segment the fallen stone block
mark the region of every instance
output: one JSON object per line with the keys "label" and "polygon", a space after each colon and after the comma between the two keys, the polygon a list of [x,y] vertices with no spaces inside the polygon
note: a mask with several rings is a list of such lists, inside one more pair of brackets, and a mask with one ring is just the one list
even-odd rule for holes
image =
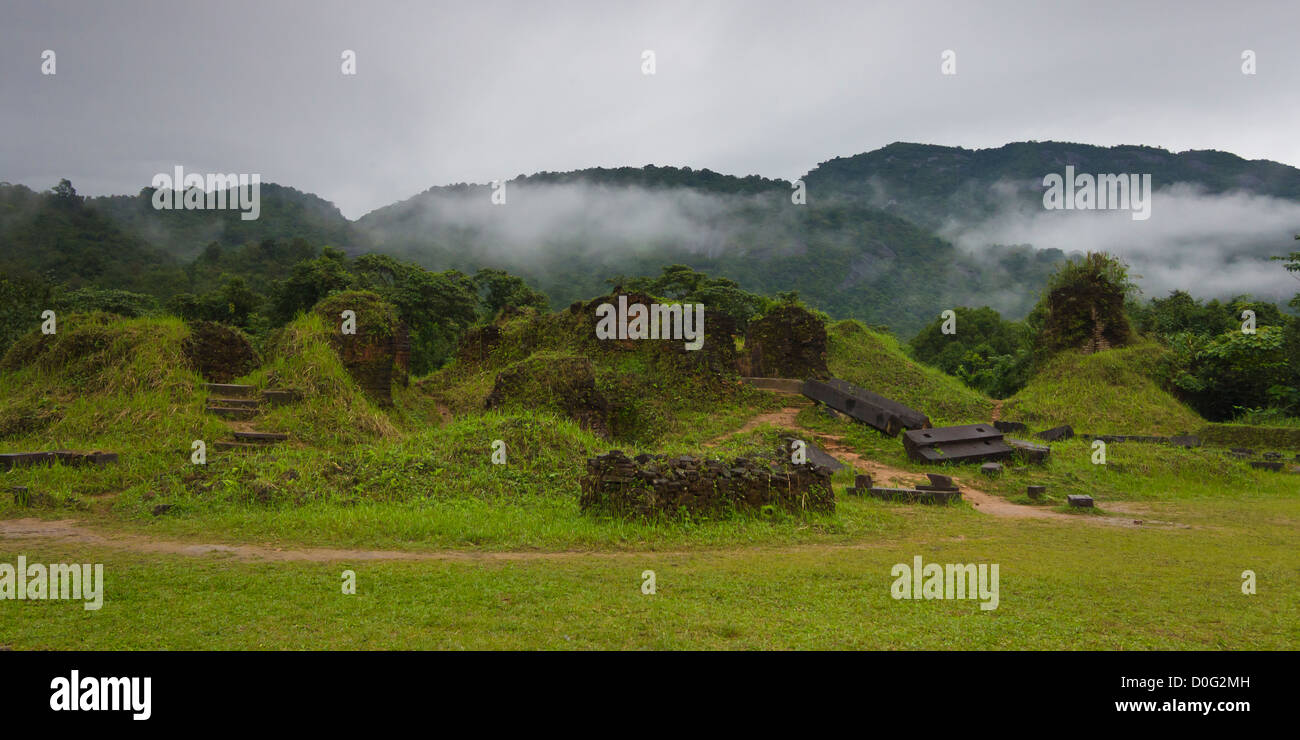
{"label": "fallen stone block", "polygon": [[801,392],[809,398],[892,436],[905,429],[927,428],[931,423],[925,415],[906,406],[841,380],[833,378],[826,382],[810,379],[803,383]]}
{"label": "fallen stone block", "polygon": [[1003,472],[1003,468],[1002,464],[994,462],[981,464],[980,469],[982,473],[990,477],[995,477],[999,475]]}
{"label": "fallen stone block", "polygon": [[1005,438],[1004,441],[1013,448],[1022,458],[1031,463],[1045,463],[1050,454],[1050,448],[1044,445],[1038,445],[1023,440],[1011,438]]}
{"label": "fallen stone block", "polygon": [[995,428],[1004,433],[1018,433],[1023,432],[1027,433],[1029,429],[1027,425],[1019,422],[998,420],[993,422]]}
{"label": "fallen stone block", "polygon": [[1281,471],[1283,468],[1283,463],[1279,461],[1252,461],[1249,463],[1252,468],[1273,471]]}
{"label": "fallen stone block", "polygon": [[[837,472],[845,468],[843,463],[809,440],[799,440],[804,442],[805,448],[805,455],[807,462],[832,473]],[[782,438],[784,449],[793,452],[792,444],[797,439],[789,436]]]}
{"label": "fallen stone block", "polygon": [[913,461],[934,463],[945,462],[975,462],[1005,459],[1013,453],[1013,448],[1003,441],[1003,435],[990,424],[974,424],[905,431],[903,435],[903,444],[908,455]]}
{"label": "fallen stone block", "polygon": [[957,490],[957,486],[950,476],[933,473],[926,473],[930,483],[932,490]]}
{"label": "fallen stone block", "polygon": [[1247,448],[1237,447],[1232,447],[1229,451],[1240,456],[1248,456],[1252,457],[1255,455],[1255,451],[1251,449]]}
{"label": "fallen stone block", "polygon": [[1067,501],[1070,506],[1076,508],[1094,508],[1094,503],[1092,496],[1083,495],[1067,495]]}
{"label": "fallen stone block", "polygon": [[1027,487],[1027,494],[1030,499],[1038,501],[1043,499],[1046,494],[1046,485],[1031,485]]}
{"label": "fallen stone block", "polygon": [[947,504],[961,501],[961,491],[953,490],[944,491],[934,490],[894,488],[872,488],[868,490],[868,495],[883,500],[904,503],[939,504]]}
{"label": "fallen stone block", "polygon": [[1035,435],[1039,439],[1049,442],[1055,442],[1069,439],[1075,436],[1074,430],[1068,424],[1056,427],[1040,432]]}
{"label": "fallen stone block", "polygon": [[24,486],[15,486],[11,488],[15,505],[21,507],[26,507],[30,505],[30,496],[29,489]]}

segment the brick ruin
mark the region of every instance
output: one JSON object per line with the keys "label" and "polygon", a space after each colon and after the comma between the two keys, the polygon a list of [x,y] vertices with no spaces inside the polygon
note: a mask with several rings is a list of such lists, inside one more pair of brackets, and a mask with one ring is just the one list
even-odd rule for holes
{"label": "brick ruin", "polygon": [[182,351],[190,365],[208,382],[227,383],[250,372],[258,366],[259,362],[257,354],[250,340],[239,330],[219,323],[208,321],[196,321],[189,324],[190,334],[182,341]]}
{"label": "brick ruin", "polygon": [[[405,382],[410,343],[408,331],[397,318],[393,308],[371,293],[355,291],[333,295],[320,302],[314,309],[332,329],[329,340],[350,376],[367,395],[382,406],[392,406],[391,390],[393,381]],[[356,315],[355,334],[344,334],[338,330],[340,314],[345,309],[354,311]]]}
{"label": "brick ruin", "polygon": [[827,334],[823,322],[809,311],[794,305],[782,305],[750,324],[745,337],[745,356],[737,363],[740,374],[753,377],[813,379],[828,379],[830,375],[827,365]]}
{"label": "brick ruin", "polygon": [[581,481],[580,508],[585,512],[592,511],[622,516],[674,516],[683,511],[691,515],[718,515],[733,512],[757,512],[770,505],[793,513],[806,512],[833,513],[835,508],[830,470],[810,463],[791,464],[789,450],[779,448],[775,457],[743,456],[729,462],[686,455],[676,456],[642,454],[630,459],[619,449],[587,460],[587,473]]}
{"label": "brick ruin", "polygon": [[491,392],[485,401],[484,407],[489,410],[506,408],[512,405],[553,408],[575,421],[582,427],[604,438],[610,438],[610,404],[596,387],[593,365],[588,358],[570,357],[526,361],[498,373]]}

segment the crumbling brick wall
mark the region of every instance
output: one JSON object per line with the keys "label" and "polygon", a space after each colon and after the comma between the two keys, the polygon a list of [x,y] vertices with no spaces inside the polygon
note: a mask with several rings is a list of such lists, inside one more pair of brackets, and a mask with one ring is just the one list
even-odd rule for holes
{"label": "crumbling brick wall", "polygon": [[183,340],[182,350],[188,362],[207,381],[217,383],[228,383],[252,371],[259,363],[257,354],[247,336],[237,329],[210,321],[197,321],[189,324],[190,334]]}
{"label": "crumbling brick wall", "polygon": [[824,323],[815,315],[796,305],[783,305],[750,324],[745,338],[746,362],[742,363],[741,372],[756,377],[828,379],[830,375],[827,365],[827,351],[828,339]]}
{"label": "crumbling brick wall", "polygon": [[580,509],[623,516],[674,516],[684,511],[692,515],[718,515],[733,511],[756,512],[769,505],[791,512],[833,512],[835,507],[830,472],[809,463],[789,463],[789,454],[780,450],[775,460],[762,457],[740,457],[731,462],[690,456],[640,455],[629,459],[619,449],[587,460],[587,472],[581,482]]}
{"label": "crumbling brick wall", "polygon": [[526,360],[497,374],[492,391],[485,401],[485,409],[534,408],[549,408],[572,419],[584,428],[604,438],[610,438],[609,416],[611,406],[596,387],[593,365],[589,359],[580,357],[549,357]]}

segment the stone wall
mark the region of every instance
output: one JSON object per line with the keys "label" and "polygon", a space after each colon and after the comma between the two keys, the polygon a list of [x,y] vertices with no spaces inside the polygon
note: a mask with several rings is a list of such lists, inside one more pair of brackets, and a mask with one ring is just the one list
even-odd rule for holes
{"label": "stone wall", "polygon": [[[342,363],[355,382],[371,399],[384,406],[392,405],[391,389],[393,380],[406,370],[398,365],[400,325],[395,309],[373,293],[362,291],[348,291],[329,296],[316,305],[314,311],[319,314],[330,329],[330,340]],[[341,329],[341,313],[344,309],[355,312],[356,321],[355,334],[342,334]]]}
{"label": "stone wall", "polygon": [[580,509],[623,516],[674,516],[683,510],[692,515],[719,515],[734,511],[755,513],[769,505],[791,512],[833,512],[835,504],[829,471],[809,463],[791,464],[788,452],[779,450],[775,459],[760,457],[740,457],[731,462],[687,456],[641,455],[629,459],[619,449],[587,460],[587,472],[581,483]]}
{"label": "stone wall", "polygon": [[830,377],[827,365],[827,334],[823,322],[813,314],[795,305],[784,305],[773,310],[763,317],[750,323],[745,340],[746,356],[740,364],[740,370],[743,375],[755,377],[807,379],[826,379]]}

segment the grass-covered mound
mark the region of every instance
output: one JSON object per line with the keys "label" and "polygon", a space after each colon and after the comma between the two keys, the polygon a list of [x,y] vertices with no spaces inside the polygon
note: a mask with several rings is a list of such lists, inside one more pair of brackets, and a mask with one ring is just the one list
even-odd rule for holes
{"label": "grass-covered mound", "polygon": [[1153,342],[1088,354],[1075,350],[1064,351],[1051,359],[1038,371],[1026,386],[1005,404],[1001,417],[1041,427],[1069,424],[1078,432],[1100,434],[1140,434],[1169,435],[1194,431],[1206,424],[1197,414],[1160,387],[1153,379],[1165,349]]}
{"label": "grass-covered mound", "polygon": [[828,366],[832,375],[904,404],[928,415],[935,425],[988,421],[993,407],[991,400],[940,370],[920,364],[909,358],[894,337],[872,331],[856,320],[843,320],[829,326]]}
{"label": "grass-covered mound", "polygon": [[[616,302],[616,296],[606,296],[551,314],[522,310],[503,315],[493,326],[472,331],[452,364],[419,382],[419,390],[440,399],[457,416],[479,413],[487,406],[521,410],[554,410],[583,423],[583,416],[572,411],[602,409],[613,442],[651,446],[675,436],[716,426],[707,419],[725,420],[741,407],[752,410],[772,407],[772,398],[741,383],[735,369],[735,342],[723,317],[709,316],[705,323],[706,340],[702,349],[688,352],[681,340],[601,340],[595,336],[595,307],[604,302]],[[628,302],[651,302],[650,296],[631,294]],[[580,378],[557,369],[574,368]],[[594,383],[587,385],[587,365]]]}
{"label": "grass-covered mound", "polygon": [[31,333],[18,340],[0,363],[0,446],[7,451],[65,448],[70,449],[139,450],[151,452],[186,449],[204,430],[221,426],[203,416],[199,393],[203,381],[187,362],[182,346],[190,331],[181,320],[172,318],[125,318],[99,313],[61,316],[56,334]]}
{"label": "grass-covered mound", "polygon": [[286,388],[298,391],[302,399],[293,404],[265,409],[257,424],[266,431],[289,432],[296,440],[307,444],[328,447],[359,442],[395,434],[397,430],[390,416],[382,411],[358,384],[345,367],[334,345],[337,327],[328,323],[319,312],[302,315],[269,337],[264,350],[268,364],[246,377],[245,382],[265,388]]}

